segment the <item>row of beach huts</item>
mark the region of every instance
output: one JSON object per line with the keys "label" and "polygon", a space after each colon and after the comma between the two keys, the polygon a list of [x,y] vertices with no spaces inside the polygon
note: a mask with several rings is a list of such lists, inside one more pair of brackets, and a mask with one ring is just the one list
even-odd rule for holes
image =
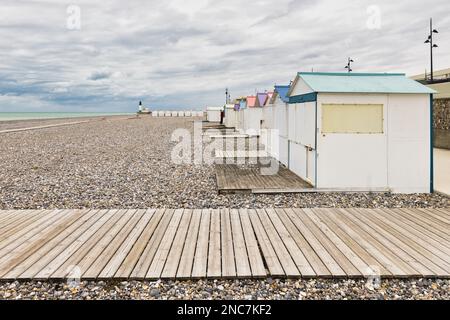
{"label": "row of beach huts", "polygon": [[201,111],[152,111],[151,114],[154,117],[204,117],[205,112]]}
{"label": "row of beach huts", "polygon": [[220,122],[220,114],[223,110],[225,127],[234,128],[241,133],[260,136],[269,154],[296,174],[319,190],[358,191],[390,191],[396,193],[424,193],[433,192],[432,104],[433,90],[399,73],[339,73],[299,72],[293,81],[286,85],[278,85],[267,91],[239,98],[221,108],[207,108],[207,121]]}

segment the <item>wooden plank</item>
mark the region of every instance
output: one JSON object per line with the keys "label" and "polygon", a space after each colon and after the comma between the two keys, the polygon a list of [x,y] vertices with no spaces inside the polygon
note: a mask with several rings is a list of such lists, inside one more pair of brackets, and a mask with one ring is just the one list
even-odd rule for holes
{"label": "wooden plank", "polygon": [[1,242],[7,239],[12,235],[16,235],[20,231],[25,229],[30,230],[34,228],[29,226],[32,225],[34,226],[36,221],[40,220],[41,222],[44,217],[48,217],[53,212],[50,210],[40,210],[37,214],[31,217],[25,217],[25,221],[16,220],[18,221],[13,221],[7,224],[0,230],[0,247],[2,247]]}
{"label": "wooden plank", "polygon": [[[0,254],[0,277],[3,277],[6,273],[33,253],[46,243],[51,240],[73,223],[82,217],[88,211],[84,210],[76,210],[64,217],[56,216],[57,223],[54,225],[44,225],[44,228],[38,229],[38,233],[34,233],[19,245],[12,244],[13,249],[10,249],[11,246],[4,247],[1,251],[10,250],[8,254]],[[51,219],[50,222],[54,222]]]}
{"label": "wooden plank", "polygon": [[[230,214],[229,209],[220,209],[221,221],[221,242],[222,270],[222,278],[236,278],[236,266],[234,249],[233,244],[233,239],[231,225]],[[238,258],[241,259],[241,257]]]}
{"label": "wooden plank", "polygon": [[327,278],[332,276],[330,272],[317,254],[293,223],[289,218],[286,213],[283,209],[275,209],[275,210],[284,226],[288,231],[294,241],[301,250],[305,257],[307,259],[314,271],[317,276]]}
{"label": "wooden plank", "polygon": [[0,243],[0,258],[7,253],[12,251],[27,240],[31,238],[41,231],[45,230],[52,225],[62,218],[65,218],[64,214],[68,212],[68,210],[54,210],[45,215],[41,217],[27,226],[22,228],[18,226],[4,234],[0,235],[1,242]]}
{"label": "wooden plank", "polygon": [[[134,214],[135,210],[129,210],[125,209],[123,210],[119,210],[118,214],[122,217],[100,238],[96,240],[98,240],[92,248],[82,256],[80,254],[80,258],[76,265],[72,265],[77,267],[83,276],[101,255],[110,244],[110,243],[114,241],[115,237],[121,233],[124,227],[132,218]],[[68,272],[68,269],[64,270]]]}
{"label": "wooden plank", "polygon": [[292,222],[297,228],[316,253],[321,259],[328,269],[333,277],[342,277],[346,276],[346,274],[339,264],[335,261],[333,257],[316,237],[314,233],[307,227],[299,217],[299,215],[292,209],[285,209],[286,214],[290,218]]}
{"label": "wooden plank", "polygon": [[183,215],[183,209],[177,209],[174,213],[172,218],[162,239],[157,251],[146,275],[146,278],[151,279],[159,279],[163,270],[165,263],[177,231],[181,219]]}
{"label": "wooden plank", "polygon": [[414,210],[401,208],[397,213],[410,220],[414,222],[418,225],[426,225],[427,231],[432,232],[447,241],[450,241],[450,235],[448,231],[450,227],[449,225],[446,225],[441,222],[434,221],[428,217],[424,217],[419,214]]}
{"label": "wooden plank", "polygon": [[[106,279],[114,277],[119,268],[122,264],[136,242],[141,235],[143,231],[147,226],[153,216],[155,212],[154,208],[149,210],[137,210],[137,215],[142,213],[142,217],[137,223],[126,238],[125,238],[120,246],[100,273],[98,278]],[[132,271],[131,265],[129,268],[130,272]]]}
{"label": "wooden plank", "polygon": [[208,260],[207,275],[208,278],[217,278],[221,277],[222,273],[221,268],[221,248],[220,219],[220,214],[219,210],[215,209],[211,211],[211,220],[209,240]]}
{"label": "wooden plank", "polygon": [[435,243],[438,243],[438,246],[442,245],[449,249],[448,242],[442,234],[431,227],[427,224],[423,222],[416,222],[406,213],[399,209],[392,209],[388,212],[384,211],[378,213],[383,214],[389,213],[388,214],[387,218],[391,220],[391,222],[393,218],[393,223],[398,225],[404,227],[409,230],[414,230],[420,233],[422,237],[425,237],[424,240],[428,240],[429,239]]}
{"label": "wooden plank", "polygon": [[125,225],[119,232],[108,244],[89,267],[83,274],[83,278],[90,280],[91,279],[97,279],[100,275],[102,271],[108,263],[114,256],[115,253],[119,248],[141,219],[143,215],[143,211],[133,210],[129,210],[131,214],[129,221]]}
{"label": "wooden plank", "polygon": [[450,220],[450,210],[445,208],[434,208],[436,214],[440,214],[443,217],[449,220]]}
{"label": "wooden plank", "polygon": [[334,220],[330,218],[328,212],[327,214],[327,209],[314,209],[313,211],[321,220],[324,223],[336,233],[342,241],[344,241],[347,245],[351,247],[354,252],[358,254],[359,257],[368,265],[370,269],[365,272],[364,275],[371,274],[376,270],[380,276],[387,277],[392,277],[392,273],[384,267],[384,265],[377,260],[371,255],[354,239],[350,236],[342,229],[340,225],[336,224]]}
{"label": "wooden plank", "polygon": [[[242,228],[245,244],[247,250],[249,263],[250,263],[251,273],[253,278],[261,278],[267,275],[262,256],[259,249],[257,240],[255,236],[255,233],[252,227],[247,209],[238,210]],[[232,210],[232,216],[236,215]]]}
{"label": "wooden plank", "polygon": [[180,261],[184,246],[186,242],[186,238],[189,226],[192,216],[192,209],[185,209],[182,216],[181,221],[165,263],[165,265],[160,278],[164,278],[175,279],[176,275]]}
{"label": "wooden plank", "polygon": [[20,224],[27,224],[27,222],[35,216],[43,212],[43,210],[12,210],[0,215],[0,235]]}
{"label": "wooden plank", "polygon": [[441,275],[450,272],[450,265],[421,246],[411,239],[406,237],[401,233],[384,222],[384,220],[378,219],[376,217],[370,210],[356,209],[361,214],[359,218],[364,221],[378,232],[385,235],[388,238],[392,240],[395,244],[413,257],[417,262],[421,263],[436,275]]}
{"label": "wooden plank", "polygon": [[369,234],[388,250],[394,254],[397,258],[396,263],[404,270],[413,275],[419,275],[423,277],[430,277],[434,275],[434,273],[412,257],[405,249],[406,247],[394,237],[390,237],[386,233],[376,229],[373,224],[367,224],[362,222],[363,216],[355,209],[347,209],[340,212],[361,229]]}
{"label": "wooden plank", "polygon": [[388,250],[374,238],[369,234],[360,228],[345,216],[344,216],[342,212],[348,209],[339,209],[332,211],[328,210],[328,212],[338,225],[345,226],[345,232],[346,232],[357,241],[372,255],[391,272],[398,277],[407,277],[414,273],[418,276],[420,276],[418,272],[413,270],[410,266],[401,261],[395,254]]}
{"label": "wooden plank", "polygon": [[361,274],[359,271],[352,263],[326,235],[308,218],[310,216],[306,213],[312,209],[293,209],[297,214],[300,219],[309,230],[313,233],[315,237],[328,252],[339,265],[348,277],[352,277],[356,276],[360,278]]}
{"label": "wooden plank", "polygon": [[208,209],[203,209],[201,219],[198,237],[196,245],[196,249],[193,266],[192,273],[192,278],[206,278],[207,274],[207,264],[209,241],[211,215],[211,211]]}
{"label": "wooden plank", "polygon": [[[70,254],[66,261],[56,268],[49,278],[56,279],[63,279],[76,268],[80,268],[80,271],[85,270],[93,261],[96,258],[95,253],[101,254],[95,248],[104,241],[104,238],[109,238],[114,233],[114,229],[119,227],[125,223],[125,221],[121,225],[121,219],[124,220],[124,214],[127,210],[107,210],[111,217],[109,220],[96,231],[94,235],[84,242],[81,245],[73,254]],[[86,267],[83,267],[83,262]]]}
{"label": "wooden plank", "polygon": [[176,277],[179,279],[189,279],[191,276],[191,272],[192,272],[195,254],[197,241],[199,233],[200,222],[202,214],[201,209],[195,209],[192,214],[192,216],[187,234],[185,243],[178,268]]}
{"label": "wooden plank", "polygon": [[316,274],[301,250],[296,243],[286,228],[278,215],[274,209],[266,209],[266,212],[271,221],[287,249],[290,255],[294,261],[302,277],[315,277]]}
{"label": "wooden plank", "polygon": [[[116,212],[113,210],[101,210],[100,216],[102,212],[106,213],[87,230],[79,237],[69,245],[61,252],[48,264],[40,271],[34,276],[34,279],[41,280],[46,280],[50,278],[52,274],[56,272],[62,265],[75,255],[79,248],[83,246],[97,231],[109,221],[110,221]],[[58,245],[61,246],[63,242]]]}
{"label": "wooden plank", "polygon": [[236,209],[230,209],[230,219],[232,234],[234,254],[235,258],[236,266],[236,277],[241,278],[248,278],[252,276],[244,235],[242,228],[241,221],[238,210]]}
{"label": "wooden plank", "polygon": [[163,238],[172,219],[175,210],[169,209],[167,210],[161,209],[163,212],[163,216],[154,233],[141,255],[132,272],[129,278],[138,279],[144,279],[159,247]]}
{"label": "wooden plank", "polygon": [[90,210],[88,213],[64,230],[57,236],[43,246],[19,265],[8,273],[11,278],[28,279],[36,278],[36,275],[39,273],[62,252],[74,242],[77,238],[103,218],[108,211]]}
{"label": "wooden plank", "polygon": [[150,221],[144,229],[140,236],[136,241],[132,248],[115,274],[115,278],[122,279],[128,279],[136,266],[146,247],[153,235],[163,216],[164,210],[160,209],[154,211]]}
{"label": "wooden plank", "polygon": [[417,208],[416,210],[423,216],[431,217],[438,223],[442,223],[448,227],[450,227],[450,218],[443,214],[437,209],[431,209]]}
{"label": "wooden plank", "polygon": [[425,247],[434,254],[442,259],[448,263],[450,263],[450,252],[448,248],[442,245],[442,239],[440,243],[434,239],[430,233],[427,233],[426,229],[421,226],[417,225],[417,229],[412,227],[404,218],[396,213],[395,208],[386,213],[383,209],[375,209],[375,213],[376,212],[385,218],[385,222],[391,226],[395,228],[400,232],[406,236],[414,240],[420,244]]}
{"label": "wooden plank", "polygon": [[[271,276],[278,277],[287,276],[281,264],[269,238],[261,222],[257,213],[254,209],[248,210],[248,215],[258,242],[260,248],[262,252],[264,260]],[[241,216],[242,219],[242,213]]]}
{"label": "wooden plank", "polygon": [[369,272],[370,268],[368,264],[362,259],[359,256],[354,250],[343,241],[339,237],[336,233],[325,224],[323,222],[315,213],[314,209],[306,210],[302,210],[307,216],[324,235],[335,245],[336,249],[340,251],[352,264],[358,271],[359,273],[351,275],[358,276],[360,274],[364,276],[368,276],[373,273]]}

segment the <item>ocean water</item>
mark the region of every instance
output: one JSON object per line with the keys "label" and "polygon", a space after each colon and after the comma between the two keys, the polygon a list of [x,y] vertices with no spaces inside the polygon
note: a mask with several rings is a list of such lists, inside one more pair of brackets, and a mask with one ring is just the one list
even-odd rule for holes
{"label": "ocean water", "polygon": [[126,115],[131,115],[135,113],[119,113],[97,112],[0,112],[0,121],[22,120],[39,119],[47,119],[70,118],[91,117],[100,116]]}

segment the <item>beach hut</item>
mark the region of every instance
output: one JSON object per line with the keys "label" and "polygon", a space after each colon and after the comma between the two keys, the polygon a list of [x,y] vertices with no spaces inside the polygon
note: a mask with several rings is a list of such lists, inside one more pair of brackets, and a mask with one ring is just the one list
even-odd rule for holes
{"label": "beach hut", "polygon": [[288,139],[289,169],[319,189],[358,191],[391,191],[395,193],[426,193],[433,190],[433,157],[431,125],[432,111],[432,95],[434,91],[400,74],[354,73],[316,73],[304,72],[298,74],[289,91],[288,122]]}
{"label": "beach hut", "polygon": [[289,150],[288,149],[289,144],[288,141],[288,104],[289,100],[288,93],[290,86],[288,85],[276,85],[272,96],[269,103],[269,110],[266,112],[267,116],[271,118],[269,122],[269,127],[274,131],[271,133],[277,136],[272,136],[272,142],[270,148],[269,153],[287,167],[289,166],[288,159]]}
{"label": "beach hut", "polygon": [[244,110],[246,107],[246,97],[241,97],[235,100],[236,119],[235,128],[238,132],[243,133],[244,128],[243,123],[244,122],[243,119],[244,119],[243,114]]}
{"label": "beach hut", "polygon": [[207,107],[207,121],[212,122],[220,122],[221,120],[221,112],[223,111],[223,107]]}
{"label": "beach hut", "polygon": [[236,127],[237,115],[238,110],[236,110],[235,104],[227,104],[225,107],[225,126],[228,128],[234,128]]}
{"label": "beach hut", "polygon": [[158,111],[153,111],[152,113],[152,117],[158,117],[159,116]]}
{"label": "beach hut", "polygon": [[204,112],[202,111],[197,111],[196,114],[197,117],[204,117]]}
{"label": "beach hut", "polygon": [[243,132],[253,135],[257,135],[257,127],[256,123],[258,114],[261,110],[258,108],[259,104],[258,103],[258,99],[256,95],[255,96],[251,95],[253,96],[247,96],[246,102],[246,106],[242,111],[242,122],[243,120],[242,126]]}

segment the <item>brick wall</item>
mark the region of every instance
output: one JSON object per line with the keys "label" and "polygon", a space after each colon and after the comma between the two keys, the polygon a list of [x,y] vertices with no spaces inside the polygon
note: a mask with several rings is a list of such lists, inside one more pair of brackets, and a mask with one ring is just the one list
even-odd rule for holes
{"label": "brick wall", "polygon": [[434,141],[435,147],[440,148],[450,149],[450,99],[435,99],[434,102],[434,117],[433,121],[435,138]]}

